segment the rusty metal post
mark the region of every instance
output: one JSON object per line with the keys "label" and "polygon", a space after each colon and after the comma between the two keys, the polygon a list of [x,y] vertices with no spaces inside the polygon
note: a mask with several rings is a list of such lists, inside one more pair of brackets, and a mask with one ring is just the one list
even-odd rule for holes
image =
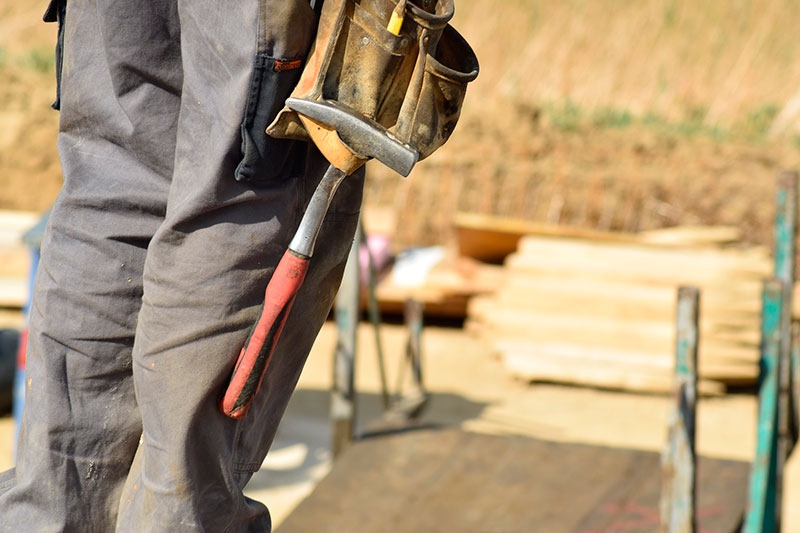
{"label": "rusty metal post", "polygon": [[377,274],[375,268],[374,259],[368,245],[367,236],[363,224],[359,222],[359,236],[361,243],[364,247],[366,255],[368,280],[367,289],[367,309],[369,320],[372,326],[375,339],[377,361],[381,386],[381,397],[384,410],[390,409],[390,399],[387,381],[385,360],[380,328],[381,321],[380,310],[377,298]]}
{"label": "rusty metal post", "polygon": [[792,343],[790,353],[790,362],[791,404],[793,417],[794,445],[796,446],[798,440],[798,436],[797,432],[800,427],[800,322],[793,320],[792,327]]}
{"label": "rusty metal post", "polygon": [[[401,361],[397,376],[395,397],[391,410],[393,415],[409,420],[419,417],[427,405],[429,396],[425,388],[422,361],[422,342],[424,303],[412,298],[406,301],[404,311],[405,324],[408,330],[405,356]],[[410,367],[411,375],[411,384],[408,391],[403,390],[405,379],[405,368]]]}
{"label": "rusty metal post", "polygon": [[357,329],[360,315],[359,248],[359,239],[354,239],[349,255],[335,304],[335,314],[338,336],[334,357],[333,379],[331,401],[331,415],[333,427],[332,446],[332,453],[334,457],[338,456],[353,439],[355,427],[356,413],[355,366],[357,342]]}
{"label": "rusty metal post", "polygon": [[678,291],[676,319],[675,382],[675,401],[670,413],[667,443],[662,455],[661,529],[662,533],[694,533],[696,526],[696,428],[699,330],[698,326],[700,291],[694,287],[680,287]]}
{"label": "rusty metal post", "polygon": [[781,334],[784,288],[783,282],[777,279],[765,280],[762,297],[760,378],[756,449],[755,456],[751,469],[746,515],[742,529],[743,533],[779,532],[780,523],[776,521],[779,512],[780,502],[776,500],[777,492],[777,463],[782,460],[778,455],[778,403],[780,382]]}
{"label": "rusty metal post", "polygon": [[406,301],[405,310],[405,320],[409,331],[409,335],[406,350],[412,371],[415,385],[420,391],[424,390],[424,386],[422,368],[422,349],[421,342],[423,326],[424,303],[411,299]]}

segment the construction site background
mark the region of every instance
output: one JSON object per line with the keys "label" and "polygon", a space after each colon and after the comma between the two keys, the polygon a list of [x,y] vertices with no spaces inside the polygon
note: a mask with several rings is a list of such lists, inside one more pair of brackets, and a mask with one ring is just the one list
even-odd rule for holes
{"label": "construction site background", "polygon": [[[630,231],[684,224],[735,224],[749,241],[767,243],[772,235],[774,176],[779,169],[796,165],[800,151],[800,47],[793,30],[800,15],[789,0],[727,2],[714,0],[700,4],[686,0],[630,2],[600,2],[511,0],[500,5],[490,0],[458,0],[453,25],[470,40],[481,62],[481,75],[469,88],[462,119],[451,142],[405,179],[371,164],[366,204],[392,207],[401,215],[394,240],[397,246],[443,243],[450,239],[452,213],[461,210],[546,222]],[[48,107],[55,95],[53,50],[56,27],[40,22],[44,5],[0,0],[0,169],[0,208],[42,210],[50,206],[62,182],[55,144],[58,115]]]}
{"label": "construction site background", "polygon": [[[800,14],[791,0],[630,1],[456,0],[455,27],[471,42],[481,63],[481,75],[469,88],[462,118],[451,141],[404,179],[377,165],[370,165],[365,205],[392,214],[388,219],[363,221],[390,233],[395,253],[409,246],[454,245],[454,214],[464,212],[594,230],[633,233],[674,226],[709,225],[736,227],[741,244],[772,246],[775,214],[775,178],[782,169],[797,168],[800,161],[800,42],[795,37]],[[528,384],[508,375],[492,356],[491,348],[462,329],[427,327],[423,344],[429,388],[434,396],[427,418],[472,430],[653,450],[663,446],[669,397]],[[0,209],[41,213],[51,205],[62,183],[56,148],[58,114],[49,107],[55,95],[54,60],[55,26],[40,22],[46,4],[0,1]],[[280,433],[278,445],[251,489],[269,504],[278,523],[329,468],[327,403],[316,401],[327,396],[335,333],[332,323],[325,326]],[[701,454],[750,461],[755,443],[756,398],[750,393],[715,397],[701,402],[698,436]],[[363,342],[358,382],[366,396],[361,415],[365,420],[379,413],[372,344]],[[785,531],[800,531],[800,470],[795,456],[788,466],[784,507]],[[11,465],[12,419],[0,417],[0,470]],[[386,326],[387,343],[397,356],[406,334],[399,326]],[[1,326],[19,326],[23,320],[19,310],[0,311]],[[305,447],[294,467],[291,452],[299,442]]]}

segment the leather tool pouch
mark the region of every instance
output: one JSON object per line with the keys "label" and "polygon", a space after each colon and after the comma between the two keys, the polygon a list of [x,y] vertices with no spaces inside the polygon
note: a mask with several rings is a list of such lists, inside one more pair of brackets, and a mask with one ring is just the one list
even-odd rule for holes
{"label": "leather tool pouch", "polygon": [[[408,143],[419,151],[421,159],[428,156],[448,139],[457,122],[468,83],[478,76],[478,61],[469,45],[448,23],[454,12],[453,0],[419,0],[407,3],[404,21],[398,36],[386,29],[397,0],[325,0],[315,42],[298,84],[292,93],[292,97],[310,100],[334,100],[376,121],[401,140]],[[284,108],[266,130],[269,135],[280,138],[308,139],[306,131],[292,109]]]}
{"label": "leather tool pouch", "polygon": [[[479,68],[476,56],[464,38],[452,26],[446,25],[442,30],[425,28],[420,24],[422,28],[420,38],[419,59],[401,108],[395,130],[395,136],[419,150],[419,160],[427,157],[446,142],[452,133],[458,121],[466,92],[467,84],[477,77]],[[425,46],[426,37],[432,41],[436,38],[436,46]]]}

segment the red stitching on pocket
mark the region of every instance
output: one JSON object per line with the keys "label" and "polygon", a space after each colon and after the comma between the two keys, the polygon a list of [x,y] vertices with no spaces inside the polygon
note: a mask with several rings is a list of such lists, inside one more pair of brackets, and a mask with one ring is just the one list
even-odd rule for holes
{"label": "red stitching on pocket", "polygon": [[280,72],[280,71],[291,70],[296,69],[301,67],[302,63],[302,59],[288,60],[281,60],[275,59],[274,62],[273,70]]}

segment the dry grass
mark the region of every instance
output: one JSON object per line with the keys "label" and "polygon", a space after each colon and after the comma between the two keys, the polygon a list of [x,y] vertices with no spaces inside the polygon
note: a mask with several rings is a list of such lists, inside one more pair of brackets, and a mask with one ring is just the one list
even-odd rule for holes
{"label": "dry grass", "polygon": [[712,0],[700,3],[683,0],[608,1],[458,0],[454,25],[470,40],[481,62],[481,74],[468,92],[463,118],[450,144],[419,166],[406,182],[373,165],[367,202],[394,206],[400,214],[398,245],[442,243],[450,237],[449,219],[456,209],[548,222],[630,231],[689,223],[735,224],[749,242],[770,242],[774,178],[781,169],[798,165],[795,136],[800,122],[789,112],[780,136],[770,139],[767,134],[782,109],[791,110],[795,94],[800,90],[800,42],[795,37],[800,14],[788,0]]}
{"label": "dry grass", "polygon": [[509,101],[534,105],[554,101],[572,101],[587,109],[620,108],[639,115],[654,114],[679,122],[702,111],[708,124],[731,127],[747,115],[766,106],[784,106],[800,89],[800,44],[795,37],[799,14],[792,0],[710,0],[702,3],[685,0],[612,0],[607,2],[512,0],[459,0],[454,23],[473,44],[482,61],[482,76],[473,88],[472,98],[500,105]]}
{"label": "dry grass", "polygon": [[[452,140],[404,180],[373,164],[367,192],[367,204],[395,207],[398,215],[397,246],[446,242],[450,237],[450,221],[454,210],[466,210],[538,221],[629,231],[687,223],[736,224],[752,242],[770,242],[774,178],[781,169],[796,167],[800,153],[794,144],[800,127],[800,43],[795,36],[800,14],[791,0],[612,0],[589,2],[582,0],[458,0],[453,25],[470,40],[481,62],[482,73],[469,90],[462,120]],[[54,44],[55,26],[41,24],[41,7],[0,0],[0,208],[45,209],[61,184],[55,149],[56,114],[47,108],[54,94],[51,74],[37,71],[30,62]],[[768,140],[767,132],[778,121],[780,135]]]}

